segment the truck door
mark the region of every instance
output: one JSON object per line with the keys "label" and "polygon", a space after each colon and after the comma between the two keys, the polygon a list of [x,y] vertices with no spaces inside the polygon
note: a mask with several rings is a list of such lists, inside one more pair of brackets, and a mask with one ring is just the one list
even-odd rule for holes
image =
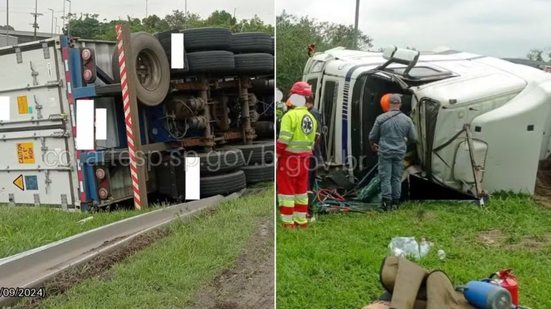
{"label": "truck door", "polygon": [[320,98],[318,101],[318,108],[324,119],[327,127],[327,132],[325,133],[322,148],[322,154],[326,161],[330,163],[337,162],[341,162],[341,152],[335,150],[341,148],[342,140],[336,140],[336,138],[342,130],[340,118],[343,116],[338,107],[338,105],[343,101],[338,99],[339,91],[339,80],[336,78],[326,76],[323,81]]}

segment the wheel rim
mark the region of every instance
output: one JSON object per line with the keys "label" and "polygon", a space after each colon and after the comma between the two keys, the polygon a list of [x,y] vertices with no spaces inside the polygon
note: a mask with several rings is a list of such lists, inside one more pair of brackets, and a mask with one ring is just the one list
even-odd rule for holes
{"label": "wheel rim", "polygon": [[138,79],[142,87],[150,91],[156,90],[160,82],[161,76],[161,65],[159,60],[156,56],[154,52],[148,49],[144,49],[138,53],[136,60],[136,71]]}

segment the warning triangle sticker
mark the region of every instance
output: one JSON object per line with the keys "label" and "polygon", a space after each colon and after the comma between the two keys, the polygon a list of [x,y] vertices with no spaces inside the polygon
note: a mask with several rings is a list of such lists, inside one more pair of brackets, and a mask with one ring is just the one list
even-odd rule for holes
{"label": "warning triangle sticker", "polygon": [[24,191],[25,189],[24,184],[23,175],[19,175],[13,182],[13,184],[21,190]]}

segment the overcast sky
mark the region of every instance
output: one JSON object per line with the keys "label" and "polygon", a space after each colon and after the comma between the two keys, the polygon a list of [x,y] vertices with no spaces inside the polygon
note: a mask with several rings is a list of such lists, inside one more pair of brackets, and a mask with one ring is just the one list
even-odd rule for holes
{"label": "overcast sky", "polygon": [[[383,47],[388,45],[413,46],[420,50],[429,50],[442,46],[447,46],[453,49],[500,57],[525,57],[531,48],[551,48],[551,0],[425,0],[421,1],[407,0],[360,0],[360,9],[359,28],[373,38],[375,47]],[[350,24],[354,24],[355,0],[326,1],[304,0],[277,0],[276,11],[278,15],[285,9],[289,13],[301,16],[308,15],[319,20]]]}
{"label": "overcast sky", "polygon": [[[196,13],[206,18],[212,12],[216,10],[225,10],[233,14],[235,9],[237,19],[250,19],[256,14],[266,23],[274,24],[274,0],[187,0],[187,8],[189,12]],[[100,15],[100,20],[105,18],[111,20],[119,17],[124,18],[128,15],[139,18],[145,17],[146,11],[146,0],[72,0],[71,7],[71,12],[76,13],[78,17],[79,13],[96,13]],[[9,0],[9,23],[17,30],[32,30],[33,17],[30,13],[34,11],[35,0]],[[45,14],[38,18],[39,32],[50,32],[52,16],[49,8],[54,9],[54,17],[58,17],[58,27],[62,24],[61,16],[63,15],[63,0],[38,0],[38,12]],[[148,15],[155,14],[162,17],[177,9],[184,11],[186,0],[148,0]],[[6,0],[0,0],[0,24],[6,24]],[[66,13],[69,9],[69,2],[65,1]]]}

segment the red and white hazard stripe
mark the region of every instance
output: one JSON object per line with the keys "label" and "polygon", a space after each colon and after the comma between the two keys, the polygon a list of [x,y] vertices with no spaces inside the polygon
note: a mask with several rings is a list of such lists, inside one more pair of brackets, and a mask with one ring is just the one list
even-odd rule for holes
{"label": "red and white hazard stripe", "polygon": [[128,91],[128,84],[126,68],[126,58],[124,53],[123,44],[122,29],[121,25],[116,25],[117,38],[118,46],[117,44],[119,58],[118,59],[119,63],[121,84],[124,111],[126,128],[127,140],[129,152],[130,166],[132,184],[132,188],[134,196],[135,209],[141,209],[140,191],[138,179],[138,172],[136,160],[136,150],[135,145],[136,139],[134,136],[132,128],[132,119],[130,111],[130,103]]}
{"label": "red and white hazard stripe", "polygon": [[[68,57],[69,52],[67,47],[62,48],[62,56],[64,63],[65,74],[65,78],[67,86],[67,99],[69,104],[71,121],[72,127],[72,134],[75,140],[76,140],[77,131],[76,128],[75,101],[72,92],[72,84],[71,75],[69,70]],[[84,178],[83,173],[81,166],[80,158],[81,151],[75,148],[75,156],[77,163],[77,175],[79,184],[78,185],[80,194],[79,197],[80,203],[84,203],[87,201],[83,183]]]}

